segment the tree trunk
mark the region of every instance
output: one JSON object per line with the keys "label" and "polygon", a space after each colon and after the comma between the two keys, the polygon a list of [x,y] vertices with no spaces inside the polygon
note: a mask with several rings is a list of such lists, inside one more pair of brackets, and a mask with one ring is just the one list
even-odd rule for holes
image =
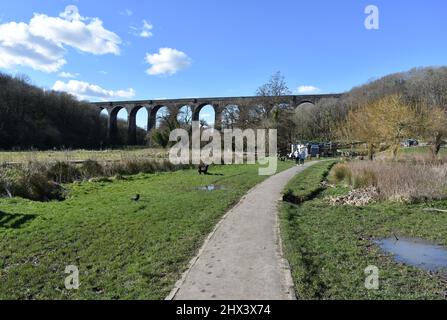
{"label": "tree trunk", "polygon": [[372,160],[370,161],[374,160],[374,145],[372,144],[368,144],[368,156],[369,160]]}
{"label": "tree trunk", "polygon": [[397,159],[399,149],[399,145],[395,145],[392,147],[393,159],[395,162]]}
{"label": "tree trunk", "polygon": [[437,160],[439,151],[440,151],[442,144],[442,135],[440,134],[438,134],[433,141],[433,143],[430,148],[432,156],[432,160]]}

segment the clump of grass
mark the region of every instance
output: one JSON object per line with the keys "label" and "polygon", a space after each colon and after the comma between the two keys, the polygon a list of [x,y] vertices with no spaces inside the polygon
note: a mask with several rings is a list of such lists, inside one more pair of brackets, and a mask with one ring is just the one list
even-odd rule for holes
{"label": "clump of grass", "polygon": [[352,183],[351,182],[351,172],[349,168],[346,163],[338,163],[340,164],[336,164],[333,168],[330,176],[329,179],[332,182],[338,183],[342,183],[344,182],[348,184]]}
{"label": "clump of grass", "polygon": [[17,196],[37,201],[62,200],[65,198],[65,190],[59,183],[49,180],[44,166],[36,163],[31,163],[26,166],[21,168],[5,168],[0,171],[0,188],[1,186],[0,194],[6,195],[10,197]]}
{"label": "clump of grass", "polygon": [[365,169],[360,172],[356,174],[353,178],[351,176],[351,181],[353,186],[355,189],[368,187],[371,186],[377,186],[377,176],[375,172],[371,170],[367,169]]}
{"label": "clump of grass", "polygon": [[46,169],[48,178],[59,183],[67,183],[72,182],[81,178],[81,174],[78,168],[74,165],[68,162],[58,161],[53,164],[50,164]]}
{"label": "clump of grass", "polygon": [[[415,202],[423,200],[430,200],[443,199],[447,197],[447,164],[431,163],[388,162],[384,161],[353,161],[346,164],[346,168],[350,171],[351,179],[349,184],[354,188],[363,188],[372,186],[376,187],[379,193],[379,198],[383,200],[389,200],[409,202]],[[331,174],[336,178],[336,171]]]}
{"label": "clump of grass", "polygon": [[93,177],[103,176],[104,174],[104,169],[102,165],[98,162],[94,160],[88,160],[81,164],[80,169],[79,169],[82,176],[86,179]]}

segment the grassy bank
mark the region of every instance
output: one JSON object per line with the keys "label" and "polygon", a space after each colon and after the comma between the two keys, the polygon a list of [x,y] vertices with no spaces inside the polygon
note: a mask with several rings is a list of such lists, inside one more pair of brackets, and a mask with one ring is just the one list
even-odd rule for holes
{"label": "grassy bank", "polygon": [[[220,217],[252,187],[266,177],[259,176],[255,165],[214,166],[209,170],[213,175],[199,176],[196,170],[185,170],[171,173],[141,174],[112,182],[88,182],[69,184],[69,196],[66,201],[41,203],[19,198],[0,199],[0,299],[161,299],[165,297]],[[67,291],[64,286],[65,277],[64,270],[67,265],[77,265],[80,273],[80,290]],[[224,189],[210,192],[196,189],[209,184],[223,185]],[[292,163],[279,162],[279,170],[290,167]],[[142,194],[139,202],[130,200],[134,194]]]}
{"label": "grassy bank", "polygon": [[[297,296],[301,299],[444,299],[447,288],[446,279],[438,275],[431,275],[424,271],[394,262],[392,258],[384,254],[374,244],[372,240],[393,235],[425,238],[447,246],[447,215],[422,211],[426,206],[433,206],[443,209],[447,209],[447,201],[435,201],[417,204],[405,204],[389,202],[380,202],[363,207],[343,206],[331,206],[325,197],[344,194],[349,190],[340,186],[322,191],[317,197],[298,206],[284,202],[281,211],[281,227],[285,252],[291,266]],[[318,187],[329,164],[321,164],[307,169],[290,183],[294,189],[304,193],[309,192]],[[363,271],[369,264],[379,267],[380,283],[379,290],[367,290],[364,285],[366,276]]]}

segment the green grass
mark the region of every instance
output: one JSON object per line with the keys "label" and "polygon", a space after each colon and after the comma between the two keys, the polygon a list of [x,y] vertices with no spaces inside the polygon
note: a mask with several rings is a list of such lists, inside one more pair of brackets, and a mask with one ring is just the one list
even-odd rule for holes
{"label": "green grass", "polygon": [[[187,170],[170,173],[142,174],[129,177],[125,180],[110,182],[89,182],[70,184],[70,197],[62,202],[41,203],[18,198],[0,200],[0,299],[163,299],[169,292],[201,245],[204,239],[224,213],[232,206],[252,187],[266,177],[259,176],[255,165],[211,166],[210,172],[218,175],[199,176],[196,170]],[[77,265],[80,273],[80,289],[67,291],[64,286],[65,277],[64,270],[67,265]],[[197,190],[197,187],[210,184],[224,185],[225,189],[212,192]],[[278,162],[279,171],[292,166],[292,162]],[[129,199],[137,193],[141,194],[141,200],[135,203]]]}
{"label": "green grass", "polygon": [[320,183],[323,179],[329,172],[330,168],[337,162],[334,160],[327,160],[316,164],[300,173],[299,178],[292,179],[285,187],[286,193],[291,194],[299,203],[307,200],[317,193],[321,191],[321,187]]}
{"label": "green grass", "polygon": [[[297,296],[301,299],[444,299],[446,292],[446,279],[438,275],[432,275],[415,268],[396,263],[391,257],[384,254],[374,245],[373,240],[384,237],[391,237],[393,233],[402,236],[418,237],[428,239],[440,244],[447,245],[447,215],[443,214],[426,212],[422,209],[430,205],[439,208],[447,208],[447,201],[440,201],[427,204],[409,205],[388,202],[372,204],[365,207],[339,206],[331,206],[324,197],[346,193],[347,189],[342,187],[326,189],[317,197],[298,206],[286,203],[282,206],[280,216],[284,250],[291,266]],[[305,170],[290,183],[297,190],[310,191],[319,184],[325,171],[324,164]],[[380,283],[379,290],[367,290],[364,286],[366,276],[363,271],[369,264],[379,267]]]}
{"label": "green grass", "polygon": [[[430,154],[430,148],[425,146],[418,146],[414,147],[404,147],[399,150],[402,152],[408,154]],[[445,146],[440,149],[439,155],[447,155],[447,146],[446,148]]]}

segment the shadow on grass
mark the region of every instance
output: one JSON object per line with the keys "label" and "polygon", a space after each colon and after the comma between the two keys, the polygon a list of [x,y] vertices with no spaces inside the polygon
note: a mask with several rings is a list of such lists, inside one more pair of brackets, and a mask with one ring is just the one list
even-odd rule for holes
{"label": "shadow on grass", "polygon": [[205,175],[216,176],[224,176],[224,174],[220,173],[212,173],[206,172],[208,173],[204,173]]}
{"label": "shadow on grass", "polygon": [[16,229],[21,227],[26,223],[36,218],[38,216],[31,214],[7,213],[2,211],[1,211],[0,212],[0,228],[12,229]]}

